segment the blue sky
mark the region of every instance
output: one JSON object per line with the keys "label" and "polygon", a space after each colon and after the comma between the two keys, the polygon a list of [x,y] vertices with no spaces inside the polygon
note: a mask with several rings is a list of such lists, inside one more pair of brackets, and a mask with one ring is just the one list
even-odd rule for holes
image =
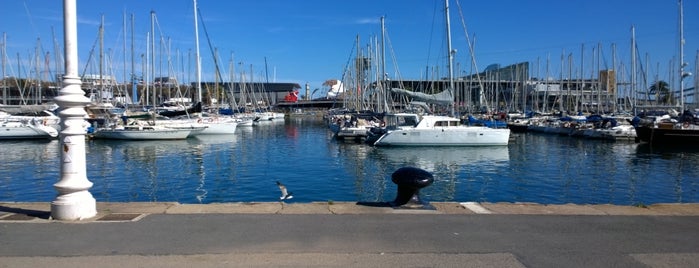
{"label": "blue sky", "polygon": [[[387,72],[393,79],[423,79],[428,68],[446,70],[443,0],[364,0],[342,1],[312,0],[295,1],[283,0],[228,1],[214,0],[199,0],[198,4],[204,23],[199,25],[203,80],[213,80],[213,57],[203,28],[205,24],[212,47],[216,48],[225,80],[234,65],[236,74],[253,72],[257,81],[295,82],[303,85],[309,82],[311,89],[320,88],[324,80],[340,78],[353,52],[357,36],[364,51],[381,33],[379,18],[384,15],[387,38]],[[453,47],[458,50],[456,60],[460,72],[467,73],[472,71],[461,13],[471,39],[476,44],[474,53],[478,71],[493,63],[505,65],[526,61],[531,62],[531,75],[545,77],[547,57],[550,63],[549,76],[557,78],[561,72],[568,72],[568,54],[572,57],[573,73],[579,72],[582,61],[585,77],[592,75],[593,51],[601,47],[601,68],[611,68],[614,61],[612,46],[616,46],[616,63],[628,71],[630,64],[631,25],[635,26],[636,38],[642,59],[649,58],[649,74],[667,80],[671,59],[678,57],[678,0],[534,0],[530,1],[510,0],[476,1],[459,0],[450,2]],[[185,82],[194,79],[194,68],[189,60],[194,52],[193,2],[189,0],[127,0],[97,1],[77,0],[80,72],[93,73],[98,72],[96,60],[87,61],[92,49],[97,57],[98,29],[103,14],[105,23],[104,45],[109,71],[121,82],[124,72],[123,61],[127,62],[127,74],[131,67],[131,14],[135,19],[135,33],[136,73],[141,74],[142,62],[140,55],[146,52],[146,37],[151,27],[150,11],[156,12],[156,52],[156,66],[166,65],[169,53],[173,74]],[[41,48],[41,55],[49,51],[51,69],[54,65],[54,45],[63,46],[62,0],[13,0],[4,2],[0,17],[0,31],[6,32],[9,76],[16,76],[18,60],[24,65],[36,54],[37,43]],[[699,42],[699,1],[684,0],[685,60],[693,74]],[[124,13],[127,17],[126,54],[123,47]],[[168,76],[167,68],[156,67],[156,76]],[[19,76],[26,77],[29,67],[24,66]],[[161,50],[160,40],[171,48]],[[561,68],[562,54],[566,60]]]}

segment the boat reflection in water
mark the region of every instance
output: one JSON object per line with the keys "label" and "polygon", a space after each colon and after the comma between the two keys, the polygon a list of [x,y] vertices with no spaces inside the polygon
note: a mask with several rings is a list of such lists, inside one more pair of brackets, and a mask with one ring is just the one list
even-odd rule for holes
{"label": "boat reflection in water", "polygon": [[377,148],[376,153],[383,159],[388,160],[388,164],[403,165],[411,165],[432,172],[440,172],[446,169],[455,170],[467,170],[472,167],[482,170],[486,170],[509,165],[509,154],[508,147],[502,146],[488,146],[486,147],[434,147],[422,148],[408,147],[386,148]]}
{"label": "boat reflection in water", "polygon": [[[237,146],[237,135],[207,135],[205,136],[198,136],[191,140],[189,144],[193,144],[193,154],[195,157],[196,167],[193,168],[197,184],[194,190],[194,197],[198,203],[203,203],[207,202],[209,191],[207,181],[220,179],[217,173],[211,171],[216,170],[225,169],[230,175],[230,161],[234,161],[229,154],[231,148]],[[207,165],[209,171],[207,174]]]}
{"label": "boat reflection in water", "polygon": [[4,152],[0,156],[0,200],[6,200],[20,202],[24,201],[45,202],[51,201],[55,196],[55,191],[52,185],[56,182],[59,177],[60,158],[59,153],[59,140],[37,139],[39,140],[8,140],[0,143]]}
{"label": "boat reflection in water", "polygon": [[[88,167],[90,174],[100,174],[89,178],[95,184],[91,190],[100,200],[111,201],[113,197],[118,200],[140,200],[150,201],[179,200],[184,198],[201,202],[206,198],[208,191],[205,186],[207,180],[207,170],[218,170],[225,169],[228,165],[223,164],[232,161],[231,156],[225,153],[230,148],[236,144],[235,136],[222,135],[220,136],[208,136],[184,140],[140,141],[122,141],[100,140],[91,141],[89,145],[90,150],[89,155]],[[208,174],[210,178],[216,174]]]}
{"label": "boat reflection in water", "polygon": [[[370,161],[382,166],[376,167],[375,172],[383,175],[378,182],[359,189],[359,193],[371,193],[366,189],[381,189],[381,191],[374,191],[375,196],[364,196],[362,201],[388,201],[395,196],[395,186],[391,181],[391,174],[399,168],[406,166],[416,167],[427,171],[433,174],[435,180],[432,185],[421,190],[421,194],[429,201],[431,196],[439,200],[454,200],[458,194],[457,189],[459,184],[467,184],[472,181],[476,181],[480,183],[485,180],[492,180],[502,176],[502,170],[509,167],[509,152],[507,146],[485,146],[483,147],[393,147],[389,148],[379,147],[371,147]],[[363,166],[365,172],[368,167]]]}
{"label": "boat reflection in water", "polygon": [[186,140],[132,141],[93,140],[89,145],[88,174],[95,174],[89,178],[94,184],[91,191],[97,198],[108,202],[112,200],[131,200],[154,201],[167,200],[175,194],[183,182],[190,180],[193,174],[189,172],[193,163],[187,163],[186,159],[194,159],[189,157],[177,157],[183,155],[191,155],[194,151]]}

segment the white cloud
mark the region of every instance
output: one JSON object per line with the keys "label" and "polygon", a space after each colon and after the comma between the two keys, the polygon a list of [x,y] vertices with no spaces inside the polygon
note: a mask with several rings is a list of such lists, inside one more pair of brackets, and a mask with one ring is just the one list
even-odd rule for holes
{"label": "white cloud", "polygon": [[355,19],[354,22],[356,24],[378,24],[380,20],[377,18],[358,18],[360,19]]}

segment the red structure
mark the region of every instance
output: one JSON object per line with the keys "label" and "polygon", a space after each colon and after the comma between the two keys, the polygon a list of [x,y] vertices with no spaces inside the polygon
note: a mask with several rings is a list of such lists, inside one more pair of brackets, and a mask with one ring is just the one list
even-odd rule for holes
{"label": "red structure", "polygon": [[294,90],[294,91],[289,92],[289,94],[284,97],[284,102],[294,102],[294,103],[298,101],[298,96],[299,92],[298,90]]}

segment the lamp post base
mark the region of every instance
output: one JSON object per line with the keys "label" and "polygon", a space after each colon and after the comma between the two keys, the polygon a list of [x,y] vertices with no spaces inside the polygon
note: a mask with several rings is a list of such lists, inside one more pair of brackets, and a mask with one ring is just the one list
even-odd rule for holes
{"label": "lamp post base", "polygon": [[86,190],[65,195],[62,195],[56,198],[51,204],[51,218],[55,220],[62,220],[71,221],[89,219],[97,215],[96,206],[96,201],[90,193]]}

